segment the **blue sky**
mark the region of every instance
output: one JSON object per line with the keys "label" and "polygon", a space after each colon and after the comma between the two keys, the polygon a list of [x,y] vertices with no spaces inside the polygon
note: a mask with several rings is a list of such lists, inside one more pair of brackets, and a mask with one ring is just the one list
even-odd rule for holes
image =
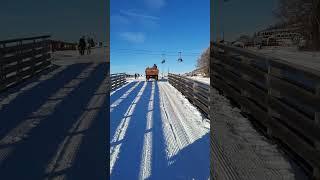
{"label": "blue sky", "polygon": [[[111,0],[110,5],[110,23],[111,27],[110,31],[111,73],[120,72],[135,73],[139,73],[143,74],[146,67],[151,66],[156,63],[161,70],[169,71],[176,73],[180,73],[192,71],[195,67],[197,59],[203,50],[209,46],[210,36],[210,0],[189,0],[187,3],[183,0]],[[179,51],[181,51],[183,62],[178,64]],[[163,58],[162,54],[165,54],[166,63],[162,65],[160,63]]]}
{"label": "blue sky", "polygon": [[90,0],[92,1],[84,0],[30,0],[26,1],[16,0],[1,0],[0,13],[1,28],[0,33],[0,39],[2,40],[7,39],[41,35],[46,34],[52,34],[54,39],[58,39],[70,41],[77,41],[81,35],[94,35],[98,41],[106,41],[107,29],[107,0]]}

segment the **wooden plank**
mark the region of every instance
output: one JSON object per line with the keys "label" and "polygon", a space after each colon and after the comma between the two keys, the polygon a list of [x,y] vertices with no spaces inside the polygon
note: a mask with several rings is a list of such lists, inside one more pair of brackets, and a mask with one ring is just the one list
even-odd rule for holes
{"label": "wooden plank", "polygon": [[10,64],[22,59],[31,58],[35,56],[36,55],[42,54],[48,52],[45,48],[40,48],[42,49],[38,49],[34,51],[31,50],[18,55],[16,54],[12,56],[7,57],[3,57],[2,62],[5,66],[5,64]]}
{"label": "wooden plank", "polygon": [[39,41],[41,42],[32,43],[20,44],[16,45],[3,48],[0,49],[1,52],[6,55],[7,54],[15,54],[20,51],[25,51],[30,49],[43,47],[45,44],[45,42],[43,41]]}
{"label": "wooden plank", "polygon": [[270,74],[274,76],[285,80],[289,82],[307,90],[315,94],[316,94],[316,86],[319,81],[320,83],[320,76],[317,75],[310,72],[304,71],[299,69],[299,68],[288,66],[286,64],[282,64],[278,62],[272,61],[270,62],[272,62],[270,66]]}
{"label": "wooden plank", "polygon": [[209,102],[208,97],[205,97],[199,94],[194,94],[194,97],[207,106],[208,106]]}
{"label": "wooden plank", "polygon": [[305,90],[305,89],[290,83],[275,77],[271,76],[270,77],[270,88],[276,90],[280,92],[279,96],[284,97],[292,98],[304,105],[312,107],[319,111],[320,111],[320,97],[314,94],[309,91]]}
{"label": "wooden plank", "polygon": [[281,119],[285,120],[285,121],[290,127],[294,129],[301,134],[310,139],[311,142],[320,141],[320,135],[319,130],[320,132],[320,128],[319,126],[315,126],[315,120],[309,118],[283,103],[279,100],[275,98],[271,97],[269,102],[270,106],[270,108],[279,114]]}
{"label": "wooden plank", "polygon": [[194,92],[200,94],[202,94],[204,96],[209,97],[209,90],[205,90],[196,86],[193,88],[193,90]]}
{"label": "wooden plank", "polygon": [[20,69],[30,66],[33,64],[36,64],[40,62],[44,61],[50,57],[47,53],[46,55],[41,56],[37,58],[32,59],[28,61],[23,61],[17,64],[9,66],[4,68],[3,71],[4,74],[8,74],[12,72],[17,71]]}
{"label": "wooden plank", "polygon": [[42,39],[46,39],[52,37],[49,35],[42,35],[44,36],[39,36],[24,38],[19,38],[7,40],[4,40],[0,41],[0,44],[4,44],[20,41],[24,41],[33,40]]}
{"label": "wooden plank", "polygon": [[269,127],[272,128],[273,135],[281,140],[281,142],[282,142],[288,146],[301,157],[310,165],[313,167],[320,167],[320,153],[313,147],[307,143],[300,137],[295,134],[289,129],[284,125],[280,123],[275,119],[273,117],[269,124]]}
{"label": "wooden plank", "polygon": [[249,82],[245,82],[242,84],[242,88],[243,88],[241,92],[243,96],[247,97],[251,99],[257,103],[261,106],[267,108],[268,104],[267,103],[267,98],[268,94],[259,88],[258,88],[250,83]]}
{"label": "wooden plank", "polygon": [[259,122],[259,124],[264,126],[266,128],[268,125],[268,114],[267,110],[265,110],[256,105],[254,102],[244,97],[239,97],[240,101],[239,104],[241,105],[241,109],[244,110],[245,108],[245,112],[249,114],[253,117],[255,121]]}
{"label": "wooden plank", "polygon": [[195,105],[208,115],[209,114],[209,110],[207,106],[202,103],[202,102],[197,99],[194,100]]}
{"label": "wooden plank", "polygon": [[242,79],[241,79],[235,75],[228,71],[223,69],[220,67],[216,67],[215,70],[215,72],[219,74],[227,83],[231,85],[235,88],[240,92],[241,92],[241,90],[240,86],[242,83]]}
{"label": "wooden plank", "polygon": [[221,80],[222,79],[215,78],[214,81],[214,85],[218,87],[219,89],[223,90],[223,91],[226,95],[228,97],[234,100],[234,101],[239,103],[241,101],[240,96],[241,98],[241,94],[228,85],[225,81]]}

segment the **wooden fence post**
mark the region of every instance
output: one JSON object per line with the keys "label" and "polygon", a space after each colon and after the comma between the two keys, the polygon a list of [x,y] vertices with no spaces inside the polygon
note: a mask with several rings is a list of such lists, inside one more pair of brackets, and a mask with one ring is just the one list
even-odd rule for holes
{"label": "wooden fence post", "polygon": [[[1,51],[1,46],[0,49],[0,91],[4,89],[5,87],[5,83],[4,85],[5,79],[5,75],[3,71],[4,69],[3,65],[4,67],[3,60],[3,52]],[[2,48],[5,48],[5,44],[2,44],[3,47]]]}
{"label": "wooden fence post", "polygon": [[20,81],[22,77],[21,76],[21,72],[22,68],[21,70],[22,59],[23,49],[22,50],[23,43],[22,39],[21,41],[18,41],[19,48],[17,53],[18,55],[17,65],[18,65],[16,73],[16,80],[19,81]]}

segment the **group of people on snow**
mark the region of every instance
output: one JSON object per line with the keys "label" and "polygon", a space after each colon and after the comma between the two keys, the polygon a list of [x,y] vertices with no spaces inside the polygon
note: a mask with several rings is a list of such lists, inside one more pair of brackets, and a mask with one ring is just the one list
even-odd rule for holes
{"label": "group of people on snow", "polygon": [[136,79],[141,75],[137,73],[135,73],[134,77],[135,75],[135,79]]}
{"label": "group of people on snow", "polygon": [[87,50],[87,55],[90,55],[91,53],[91,48],[95,46],[95,43],[93,39],[89,37],[88,37],[86,41],[85,36],[82,36],[79,41],[78,48],[79,52],[81,56],[85,54],[85,50]]}

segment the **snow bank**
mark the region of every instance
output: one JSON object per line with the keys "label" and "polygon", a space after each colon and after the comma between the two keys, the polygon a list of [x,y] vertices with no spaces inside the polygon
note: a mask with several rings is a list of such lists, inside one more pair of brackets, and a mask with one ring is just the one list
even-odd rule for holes
{"label": "snow bank", "polygon": [[190,79],[198,81],[209,85],[210,83],[210,78],[208,77],[194,76],[188,76],[189,79],[190,77]]}
{"label": "snow bank", "polygon": [[249,49],[263,54],[272,57],[278,58],[292,63],[299,64],[299,65],[314,69],[318,71],[319,71],[320,67],[320,52],[299,51],[295,48],[289,47],[276,47],[272,48],[267,48],[259,49],[251,48]]}

